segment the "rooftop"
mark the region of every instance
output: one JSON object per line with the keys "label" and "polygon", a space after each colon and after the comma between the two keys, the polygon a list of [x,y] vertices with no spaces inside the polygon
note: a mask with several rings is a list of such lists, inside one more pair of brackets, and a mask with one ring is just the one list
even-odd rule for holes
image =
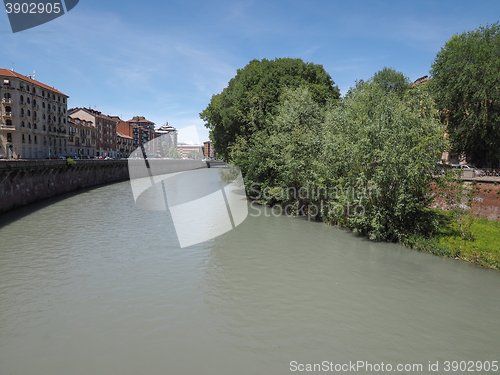
{"label": "rooftop", "polygon": [[132,123],[130,122],[137,123],[144,123],[153,124],[155,123],[151,121],[146,119],[144,116],[134,116],[133,118],[125,122],[127,122]]}
{"label": "rooftop", "polygon": [[7,77],[11,77],[20,79],[26,82],[43,88],[55,93],[62,95],[66,97],[70,97],[69,96],[57,90],[56,89],[36,80],[35,80],[28,76],[23,75],[12,70],[4,69],[5,68],[0,68],[0,76]]}

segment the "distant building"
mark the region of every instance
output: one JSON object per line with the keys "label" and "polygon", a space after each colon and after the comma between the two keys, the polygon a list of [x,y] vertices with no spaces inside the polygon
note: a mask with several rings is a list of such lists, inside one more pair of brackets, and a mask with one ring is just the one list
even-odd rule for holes
{"label": "distant building", "polygon": [[427,75],[423,75],[425,76],[420,77],[413,82],[412,86],[416,86],[423,83],[430,81],[429,77]]}
{"label": "distant building", "polygon": [[28,76],[6,69],[0,69],[0,158],[11,158],[40,159],[67,154],[67,102],[68,96],[57,90]]}
{"label": "distant building", "polygon": [[153,139],[155,135],[155,126],[154,122],[148,120],[143,116],[136,116],[126,122],[132,127],[133,133],[133,141],[136,148],[141,145],[145,144]]}
{"label": "distant building", "polygon": [[154,140],[153,145],[154,155],[161,157],[178,157],[177,148],[177,141],[178,133],[176,128],[167,123],[166,124],[155,130]]}
{"label": "distant building", "polygon": [[96,156],[97,136],[97,131],[92,122],[69,116],[68,121],[68,155],[77,158],[93,158]]}
{"label": "distant building", "polygon": [[135,150],[133,134],[133,127],[127,122],[120,120],[117,124],[117,157],[122,158],[128,158],[133,151]]}
{"label": "distant building", "polygon": [[96,157],[116,157],[117,139],[116,127],[118,122],[116,117],[113,118],[98,111],[90,108],[75,108],[69,110],[70,116],[91,122],[96,129],[97,135]]}
{"label": "distant building", "polygon": [[203,157],[203,146],[201,145],[191,145],[182,143],[177,145],[177,151],[180,157],[184,159],[202,159]]}
{"label": "distant building", "polygon": [[211,141],[205,141],[203,144],[203,154],[205,158],[209,159],[213,159],[215,156],[214,148],[213,147]]}

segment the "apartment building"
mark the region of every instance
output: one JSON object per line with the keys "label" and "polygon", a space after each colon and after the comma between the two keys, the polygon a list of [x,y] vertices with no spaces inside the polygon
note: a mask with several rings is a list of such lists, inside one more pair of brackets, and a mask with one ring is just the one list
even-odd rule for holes
{"label": "apartment building", "polygon": [[212,159],[215,158],[215,152],[213,147],[211,141],[207,141],[203,142],[203,153],[204,157],[208,159]]}
{"label": "apartment building", "polygon": [[181,143],[177,145],[177,151],[182,159],[193,159],[198,160],[203,158],[203,145],[194,145],[183,143]]}
{"label": "apartment building", "polygon": [[71,157],[82,159],[93,158],[96,156],[97,138],[97,130],[90,121],[88,121],[72,116],[68,116],[68,153]]}
{"label": "apartment building", "polygon": [[67,155],[67,102],[68,96],[52,87],[36,80],[32,77],[23,75],[14,71],[0,68],[0,158],[19,159],[42,159]]}
{"label": "apartment building", "polygon": [[145,144],[153,139],[155,134],[155,123],[146,119],[144,116],[136,116],[126,122],[132,127],[133,133],[134,146],[137,148],[141,145]]}
{"label": "apartment building", "polygon": [[116,128],[117,130],[117,157],[122,158],[128,158],[135,149],[133,135],[133,129],[131,125],[127,122],[120,120],[122,119],[117,118],[119,121]]}
{"label": "apartment building", "polygon": [[102,112],[89,108],[73,108],[68,111],[71,117],[76,118],[90,122],[95,127],[97,136],[96,157],[117,157],[117,135],[116,128],[118,121],[116,117],[112,117],[102,113]]}
{"label": "apartment building", "polygon": [[154,145],[155,154],[159,157],[171,157],[175,158],[179,156],[177,150],[177,143],[178,133],[176,128],[171,125],[167,122],[166,124],[162,126],[155,130],[153,145]]}

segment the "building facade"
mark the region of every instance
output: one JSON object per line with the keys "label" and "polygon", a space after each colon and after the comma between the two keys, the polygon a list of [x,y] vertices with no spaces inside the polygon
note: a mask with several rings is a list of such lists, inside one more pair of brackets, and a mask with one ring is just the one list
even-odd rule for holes
{"label": "building facade", "polygon": [[182,159],[192,159],[196,160],[200,159],[200,161],[203,157],[203,146],[201,145],[196,145],[184,144],[182,143],[177,145],[177,151]]}
{"label": "building facade", "polygon": [[122,158],[128,158],[133,151],[135,150],[133,134],[133,127],[127,122],[120,120],[117,124],[117,157]]}
{"label": "building facade", "polygon": [[205,158],[210,159],[214,159],[215,157],[215,152],[213,147],[211,141],[207,141],[203,142],[203,154]]}
{"label": "building facade", "polygon": [[177,150],[177,143],[178,133],[176,128],[167,123],[166,124],[155,130],[153,145],[154,145],[154,152],[158,157],[175,158],[179,157]]}
{"label": "building facade", "polygon": [[67,155],[67,95],[51,87],[28,76],[6,69],[0,69],[0,158],[31,159],[43,159]]}
{"label": "building facade", "polygon": [[74,108],[69,110],[69,113],[72,117],[87,121],[92,123],[96,130],[97,139],[96,152],[96,157],[100,158],[109,157],[113,158],[117,156],[117,134],[116,127],[118,122],[117,119],[104,114],[102,112],[89,108]]}
{"label": "building facade", "polygon": [[136,148],[154,139],[155,132],[155,124],[151,121],[147,120],[144,116],[136,116],[126,122],[132,127],[134,145]]}
{"label": "building facade", "polygon": [[96,155],[97,137],[97,133],[96,129],[90,121],[83,120],[75,117],[69,116],[68,119],[68,152],[69,156],[80,159],[94,158]]}

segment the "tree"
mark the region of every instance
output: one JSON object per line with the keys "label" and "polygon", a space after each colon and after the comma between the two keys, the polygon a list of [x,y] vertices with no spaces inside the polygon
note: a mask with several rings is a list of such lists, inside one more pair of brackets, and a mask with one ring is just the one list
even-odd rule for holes
{"label": "tree", "polygon": [[374,75],[372,79],[372,82],[382,87],[385,92],[391,92],[402,93],[409,87],[410,83],[409,79],[402,73],[390,68],[385,67]]}
{"label": "tree", "polygon": [[341,104],[328,112],[325,124],[325,136],[321,158],[328,167],[327,181],[331,185],[336,185],[338,193],[331,203],[333,207],[340,205],[345,209],[333,209],[325,212],[324,220],[342,225],[376,240],[404,241],[409,234],[426,232],[431,229],[426,209],[430,201],[430,183],[435,163],[444,147],[443,128],[431,97],[426,91],[418,88],[405,90],[403,94],[388,91],[374,79],[377,75],[371,81],[358,84],[356,88],[350,90]]}
{"label": "tree", "polygon": [[[231,151],[231,160],[241,168],[250,194],[267,204],[282,204],[295,203],[296,192],[303,187],[312,188],[321,178],[318,173],[318,152],[321,147],[321,141],[323,134],[321,133],[325,110],[319,104],[314,101],[312,94],[305,86],[293,89],[287,88],[283,93],[273,123],[265,129],[256,131],[251,138],[239,137]],[[307,204],[311,201],[305,196],[301,204]],[[291,192],[291,196],[286,196],[285,192]],[[263,190],[267,191],[264,197]]]}
{"label": "tree", "polygon": [[253,60],[242,69],[238,70],[236,76],[230,80],[228,86],[220,93],[213,96],[208,106],[200,115],[210,130],[210,136],[215,148],[224,159],[228,160],[230,153],[230,149],[235,143],[238,137],[250,137],[256,132],[264,129],[271,124],[277,112],[277,107],[280,102],[281,95],[286,88],[306,87],[316,103],[323,105],[339,98],[340,93],[329,75],[321,65],[306,63],[300,59],[281,58],[273,60]]}
{"label": "tree", "polygon": [[452,36],[438,54],[432,66],[432,79],[431,84],[434,96],[446,124],[453,150],[457,152],[464,152],[470,161],[481,166],[498,166],[500,161],[500,27],[498,23],[486,27],[482,27],[476,30]]}

